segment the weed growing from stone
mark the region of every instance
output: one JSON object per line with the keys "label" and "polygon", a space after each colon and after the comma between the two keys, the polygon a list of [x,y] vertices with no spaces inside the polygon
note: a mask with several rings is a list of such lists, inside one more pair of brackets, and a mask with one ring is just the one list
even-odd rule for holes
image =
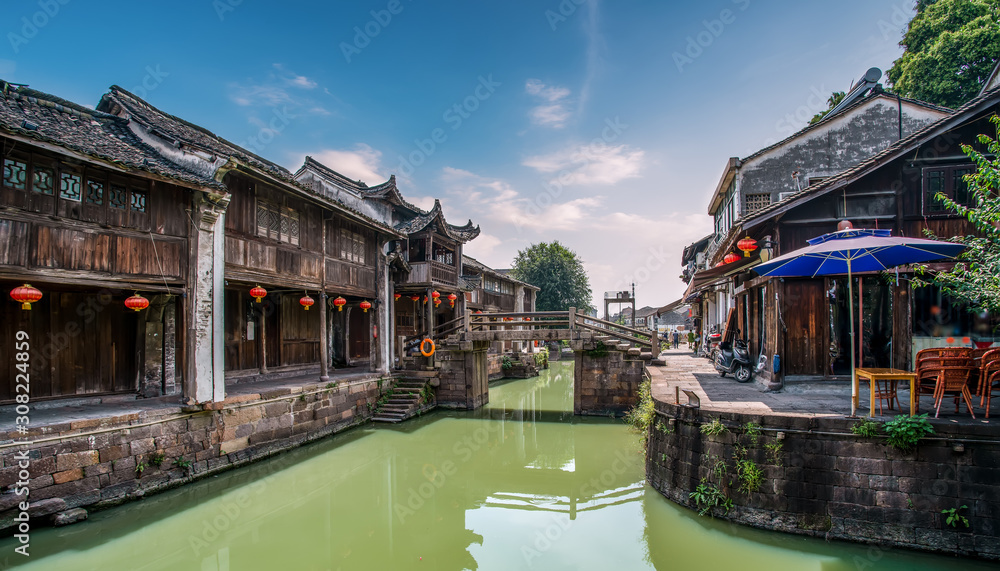
{"label": "weed growing from stone", "polygon": [[753,422],[748,422],[744,427],[744,433],[749,439],[752,445],[752,446],[756,447],[758,443],[759,437],[761,433],[761,426]]}
{"label": "weed growing from stone", "polygon": [[191,461],[185,460],[182,455],[174,460],[174,465],[179,468],[185,469],[189,469],[192,465]]}
{"label": "weed growing from stone", "polygon": [[970,525],[968,518],[965,517],[959,513],[968,507],[967,505],[962,505],[962,506],[955,508],[944,509],[940,512],[946,516],[946,525],[957,528],[960,523],[964,525],[967,529]]}
{"label": "weed growing from stone", "polygon": [[165,459],[165,454],[157,452],[151,456],[149,462],[150,464],[159,468],[162,464]]}
{"label": "weed growing from stone", "polygon": [[884,429],[888,436],[887,444],[892,447],[905,453],[914,450],[917,444],[923,437],[934,434],[934,430],[925,413],[918,416],[900,416],[884,424]]}
{"label": "weed growing from stone", "polygon": [[775,440],[777,441],[766,443],[764,446],[767,452],[769,460],[775,465],[780,465],[782,450],[783,452],[783,442]]}
{"label": "weed growing from stone", "polygon": [[704,424],[700,427],[702,434],[713,436],[717,436],[729,431],[718,418],[714,418],[710,423]]}
{"label": "weed growing from stone", "polygon": [[704,515],[708,514],[716,507],[724,509],[724,515],[727,515],[734,503],[714,484],[702,479],[697,489],[688,495],[695,503],[700,515]]}
{"label": "weed growing from stone", "polygon": [[144,462],[140,461],[136,466],[136,477],[140,479],[142,475],[145,469],[146,469],[148,465]]}
{"label": "weed growing from stone", "polygon": [[654,402],[651,393],[651,385],[649,379],[643,379],[639,388],[639,397],[636,405],[625,414],[625,421],[633,431],[639,433],[644,450],[646,449],[648,438],[648,432],[656,415]]}
{"label": "weed growing from stone", "polygon": [[746,495],[759,490],[764,481],[764,471],[751,459],[744,458],[737,461],[736,467],[736,471],[739,482],[739,491]]}
{"label": "weed growing from stone", "polygon": [[881,424],[877,422],[867,419],[862,419],[853,425],[850,430],[854,434],[866,438],[873,438],[877,436],[880,430]]}

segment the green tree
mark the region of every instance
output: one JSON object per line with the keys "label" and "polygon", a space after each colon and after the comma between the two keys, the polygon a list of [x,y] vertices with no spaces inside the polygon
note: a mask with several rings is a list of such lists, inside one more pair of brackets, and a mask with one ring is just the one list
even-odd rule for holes
{"label": "green tree", "polygon": [[846,95],[845,91],[836,91],[838,92],[833,92],[827,101],[828,105],[828,109],[820,112],[815,115],[810,119],[809,124],[814,124],[820,121],[824,117],[843,100]]}
{"label": "green tree", "polygon": [[541,288],[537,296],[536,307],[538,311],[564,311],[571,307],[589,310],[592,293],[587,275],[584,269],[582,261],[575,253],[556,241],[549,243],[534,244],[524,250],[518,251],[512,266],[512,276],[516,278]]}
{"label": "green tree", "polygon": [[949,107],[956,108],[976,96],[989,76],[1000,53],[1000,0],[939,0],[933,3],[919,2],[917,15],[911,20],[900,44],[905,51],[888,72],[888,77],[894,91],[902,95]]}
{"label": "green tree", "polygon": [[[985,310],[995,314],[1000,312],[1000,196],[997,192],[1000,187],[1000,158],[991,158],[968,145],[963,145],[963,150],[977,166],[976,173],[964,177],[968,184],[972,207],[959,204],[941,194],[937,195],[946,208],[968,219],[974,226],[978,235],[952,237],[950,241],[964,244],[968,247],[959,257],[952,270],[936,274],[933,279],[946,293],[967,303],[974,310]],[[988,149],[989,156],[1000,157],[1000,143],[986,135],[979,135],[979,141]],[[998,128],[1000,135],[1000,117],[994,115],[991,120]]]}

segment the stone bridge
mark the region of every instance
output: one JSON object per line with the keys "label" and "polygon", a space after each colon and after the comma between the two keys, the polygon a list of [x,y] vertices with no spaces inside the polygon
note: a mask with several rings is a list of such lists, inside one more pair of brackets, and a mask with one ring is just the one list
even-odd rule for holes
{"label": "stone bridge", "polygon": [[[575,354],[574,387],[574,413],[580,415],[621,415],[636,403],[646,363],[659,355],[659,342],[654,334],[577,313],[574,307],[567,312],[505,313],[466,314],[453,321],[444,323],[435,328],[436,351],[429,365],[439,369],[440,385],[437,390],[438,406],[462,409],[476,409],[489,402],[487,362],[487,352],[492,343],[498,341],[568,341]],[[408,348],[420,343],[418,336],[405,341],[404,346]]]}

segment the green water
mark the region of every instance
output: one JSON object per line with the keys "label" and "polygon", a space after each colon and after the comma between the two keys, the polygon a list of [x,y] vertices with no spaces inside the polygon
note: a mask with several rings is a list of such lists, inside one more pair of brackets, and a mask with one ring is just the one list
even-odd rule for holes
{"label": "green water", "polygon": [[436,412],[396,427],[380,425],[356,429],[264,462],[94,515],[87,522],[65,528],[33,530],[29,560],[13,553],[13,539],[0,540],[0,563],[22,564],[21,569],[68,570],[376,570],[647,569],[771,571],[890,569],[894,570],[985,569],[986,564],[763,532],[702,517],[671,503],[643,483],[643,463],[636,438],[619,421],[574,418],[572,414],[572,364],[556,363],[542,377],[492,386],[489,407],[472,413]]}

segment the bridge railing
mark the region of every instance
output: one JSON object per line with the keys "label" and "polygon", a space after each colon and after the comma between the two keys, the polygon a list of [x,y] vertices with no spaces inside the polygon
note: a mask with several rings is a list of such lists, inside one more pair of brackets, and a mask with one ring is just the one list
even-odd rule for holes
{"label": "bridge railing", "polygon": [[512,329],[531,330],[546,328],[569,328],[571,322],[567,312],[493,312],[495,313],[469,314],[467,330],[472,331],[499,330],[508,330]]}
{"label": "bridge railing", "polygon": [[575,317],[575,325],[581,328],[611,336],[627,342],[642,346],[652,347],[652,337],[657,333],[653,331],[645,331],[626,326],[594,317],[577,314]]}

